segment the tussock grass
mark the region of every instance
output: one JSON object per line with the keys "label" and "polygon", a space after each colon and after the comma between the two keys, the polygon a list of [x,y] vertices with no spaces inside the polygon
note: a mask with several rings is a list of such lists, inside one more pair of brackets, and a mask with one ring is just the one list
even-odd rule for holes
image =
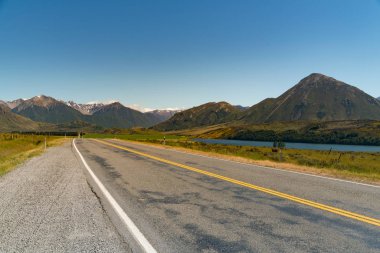
{"label": "tussock grass", "polygon": [[[18,165],[31,158],[40,154],[44,151],[44,143],[45,137],[36,135],[9,134],[0,134],[0,176],[5,174]],[[47,147],[59,145],[68,140],[60,137],[53,137],[47,136]]]}

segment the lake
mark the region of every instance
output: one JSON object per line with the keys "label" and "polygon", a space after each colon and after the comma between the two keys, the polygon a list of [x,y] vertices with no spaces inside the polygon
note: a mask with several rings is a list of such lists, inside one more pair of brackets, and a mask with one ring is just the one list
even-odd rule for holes
{"label": "lake", "polygon": [[[300,143],[286,143],[286,148],[293,149],[317,150],[328,150],[349,152],[349,151],[356,152],[380,152],[380,146],[374,146],[354,145],[350,145],[328,144],[322,144]],[[194,141],[210,144],[222,144],[226,145],[245,146],[270,147],[273,147],[273,142],[261,141],[247,141],[237,140],[215,139],[194,139]]]}

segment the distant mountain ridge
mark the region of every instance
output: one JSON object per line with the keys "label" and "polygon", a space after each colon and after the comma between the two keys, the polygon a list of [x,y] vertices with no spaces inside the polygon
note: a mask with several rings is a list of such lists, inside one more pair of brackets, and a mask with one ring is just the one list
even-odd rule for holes
{"label": "distant mountain ridge", "polygon": [[165,120],[172,116],[175,112],[157,110],[149,113],[145,113],[123,106],[120,102],[101,103],[78,104],[72,101],[66,102],[44,95],[40,95],[29,99],[20,99],[9,102],[0,101],[0,104],[11,109],[12,112],[37,122],[43,122],[60,125],[70,126],[69,122],[86,122],[90,124],[108,128],[120,128],[143,127],[149,127]]}
{"label": "distant mountain ridge", "polygon": [[294,86],[276,98],[268,98],[255,105],[248,107],[230,104],[226,102],[211,102],[185,110],[156,110],[144,113],[125,106],[118,102],[108,103],[97,103],[79,104],[72,101],[66,102],[42,95],[27,99],[18,99],[10,102],[0,101],[2,117],[0,121],[0,131],[7,129],[19,129],[23,127],[27,129],[33,129],[41,124],[35,122],[44,122],[69,128],[73,126],[78,127],[84,126],[89,129],[96,126],[108,128],[152,127],[157,130],[166,131],[179,130],[218,125],[230,126],[297,121],[310,121],[314,122],[323,121],[366,120],[380,120],[380,98],[375,98],[355,87],[322,74],[313,73],[300,81]]}
{"label": "distant mountain ridge", "polygon": [[157,130],[164,131],[176,130],[190,128],[213,125],[222,123],[238,119],[239,115],[242,110],[226,102],[211,102],[183,111],[177,113],[172,117],[170,119],[155,126],[153,128]]}
{"label": "distant mountain ridge", "polygon": [[[80,104],[76,103],[73,101],[69,101],[65,103],[71,107],[77,110],[83,114],[86,115],[92,115],[98,111],[114,103],[121,103],[117,101],[103,102],[92,102],[85,104]],[[157,109],[152,111],[144,112],[144,114],[149,115],[157,121],[161,122],[166,120],[173,116],[173,115],[182,110],[170,110],[166,109],[160,110],[161,109]],[[131,109],[135,110],[136,109],[130,108]],[[128,108],[130,107],[125,107]]]}
{"label": "distant mountain ridge", "polygon": [[115,128],[113,127],[122,128],[129,128],[138,126],[143,127],[148,127],[156,124],[161,121],[159,119],[149,114],[144,113],[124,106],[118,102],[117,102],[104,106],[92,114],[90,118],[90,122],[97,125],[109,128]]}
{"label": "distant mountain ridge", "polygon": [[37,96],[30,99],[24,100],[12,109],[13,112],[38,122],[44,122],[56,124],[63,123],[80,120],[85,120],[85,117],[81,113],[74,109],[66,105],[66,104],[51,97],[40,95],[42,96]]}
{"label": "distant mountain ridge", "polygon": [[[253,106],[247,109],[239,110],[235,107],[227,103],[223,102],[223,108],[228,108],[228,110],[222,110],[219,103],[208,103],[178,113],[168,120],[152,127],[157,130],[166,131],[178,130],[212,125],[225,123],[245,125],[250,124],[279,122],[302,121],[326,121],[349,120],[380,120],[380,101],[376,99],[357,88],[335,79],[318,73],[313,73],[303,79],[297,84],[277,98],[268,98]],[[222,113],[217,113],[220,109]]]}
{"label": "distant mountain ridge", "polygon": [[68,101],[66,104],[74,109],[75,109],[85,115],[91,115],[99,110],[103,107],[107,105],[108,104],[102,103],[98,103],[80,104],[76,103],[73,101]]}
{"label": "distant mountain ridge", "polygon": [[24,101],[24,99],[16,99],[18,100],[10,101],[6,102],[7,106],[11,109],[15,108],[16,107]]}
{"label": "distant mountain ridge", "polygon": [[0,103],[0,132],[4,132],[19,131],[23,130],[24,131],[31,131],[38,130],[39,128],[39,124],[29,119],[16,114],[12,112],[8,106],[4,103]]}
{"label": "distant mountain ridge", "polygon": [[183,111],[181,110],[170,110],[165,109],[161,110],[155,110],[147,112],[146,113],[146,114],[150,114],[157,118],[158,120],[162,122],[166,120],[167,120],[173,116],[177,113]]}

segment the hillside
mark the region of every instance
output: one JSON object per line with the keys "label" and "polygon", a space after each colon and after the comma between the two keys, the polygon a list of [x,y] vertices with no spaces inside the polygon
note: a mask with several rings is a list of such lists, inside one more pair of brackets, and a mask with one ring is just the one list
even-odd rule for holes
{"label": "hillside", "polygon": [[53,98],[45,96],[37,96],[27,100],[23,100],[19,105],[12,109],[13,112],[33,120],[33,121],[53,123],[54,124],[67,123],[73,121],[80,120],[84,120],[85,116],[76,110],[68,106],[64,103]]}
{"label": "hillside", "polygon": [[[163,121],[167,116],[168,113],[164,114],[158,111],[154,113],[144,113],[128,108],[117,102],[109,104],[77,104],[72,101],[66,103],[44,95],[25,100],[20,99],[10,102],[3,102],[9,106],[15,106],[12,110],[13,112],[38,122],[43,122],[56,124],[60,125],[64,124],[65,128],[70,127],[72,122],[85,122],[102,127],[124,128],[137,127],[149,127]],[[85,126],[88,128],[94,126]],[[73,128],[77,129],[77,125]]]}
{"label": "hillside", "polygon": [[155,130],[164,131],[169,131],[183,129],[205,126],[208,126],[228,122],[238,119],[241,110],[225,102],[221,102],[217,103],[207,103],[187,110],[176,113],[175,115],[168,120],[157,125],[153,127]]}
{"label": "hillside", "polygon": [[380,102],[362,91],[355,87],[321,74],[312,74],[303,79],[296,85],[277,98],[266,99],[258,104],[253,106],[245,112],[242,118],[244,123],[256,123],[303,120],[304,121],[310,121],[314,120],[319,121],[356,120],[369,119],[376,120],[380,119]]}
{"label": "hillside", "polygon": [[11,109],[13,109],[19,105],[25,100],[22,99],[18,99],[16,100],[11,101],[7,102],[6,101],[7,106]]}
{"label": "hillside", "polygon": [[143,127],[149,127],[159,122],[158,118],[152,115],[147,114],[128,108],[117,102],[110,104],[103,107],[97,111],[89,118],[89,122],[103,127],[114,128],[120,128]]}
{"label": "hillside", "polygon": [[26,131],[31,131],[38,130],[40,125],[38,123],[34,122],[31,120],[16,114],[12,112],[9,108],[4,105],[0,104],[0,132],[4,132],[19,131],[21,130]]}
{"label": "hillside", "polygon": [[154,129],[162,131],[170,131],[203,127],[224,123],[239,125],[278,122],[307,121],[332,121],[355,120],[380,120],[380,101],[372,97],[355,87],[321,74],[314,73],[303,79],[296,85],[277,98],[268,98],[257,104],[247,109],[237,106],[233,106],[225,102],[217,103],[209,103],[180,112],[176,114],[168,120],[155,126]]}
{"label": "hillside", "polygon": [[268,141],[272,142],[278,140],[289,142],[314,143],[319,143],[365,145],[380,145],[380,121],[366,120],[355,120],[351,121],[332,121],[316,122],[304,121],[282,122],[263,123],[242,125],[234,124],[228,124],[209,126],[204,127],[167,132],[167,134],[190,136],[193,138],[218,139],[248,140],[259,141]]}
{"label": "hillside", "polygon": [[161,122],[165,121],[169,119],[177,113],[181,111],[179,110],[152,110],[154,111],[147,112],[144,114],[151,115],[157,118],[158,121]]}
{"label": "hillside", "polygon": [[73,102],[75,101],[69,101],[65,103],[72,108],[80,112],[85,115],[91,115],[106,105],[107,104],[99,103],[80,104]]}

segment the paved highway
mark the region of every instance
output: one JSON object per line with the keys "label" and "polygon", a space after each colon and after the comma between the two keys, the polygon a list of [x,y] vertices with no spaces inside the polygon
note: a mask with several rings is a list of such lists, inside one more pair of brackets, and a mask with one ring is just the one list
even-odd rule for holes
{"label": "paved highway", "polygon": [[233,162],[179,152],[173,150],[117,140],[97,140],[81,139],[76,141],[76,146],[86,162],[96,176],[157,252],[380,252],[380,187],[334,180]]}

